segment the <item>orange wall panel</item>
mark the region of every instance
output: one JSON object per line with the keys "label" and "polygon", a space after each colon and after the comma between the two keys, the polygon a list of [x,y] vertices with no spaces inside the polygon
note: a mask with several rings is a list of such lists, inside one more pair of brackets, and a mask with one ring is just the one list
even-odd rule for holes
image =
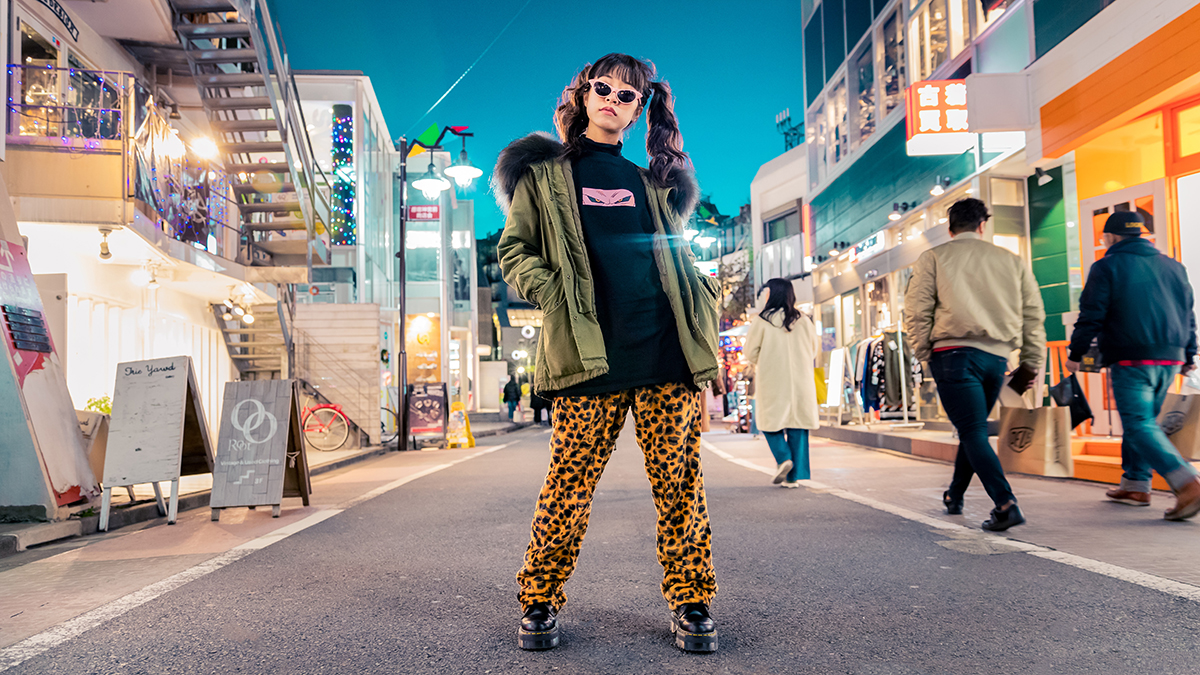
{"label": "orange wall panel", "polygon": [[1044,157],[1059,157],[1103,131],[1100,127],[1173,86],[1200,72],[1200,41],[1195,36],[1200,33],[1200,5],[1198,5],[1045,105],[1040,110]]}

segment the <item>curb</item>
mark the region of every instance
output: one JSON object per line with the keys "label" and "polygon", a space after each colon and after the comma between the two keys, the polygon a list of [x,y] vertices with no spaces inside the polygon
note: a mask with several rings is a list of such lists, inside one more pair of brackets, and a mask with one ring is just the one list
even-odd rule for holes
{"label": "curb", "polygon": [[534,426],[534,422],[522,422],[518,423],[514,423],[507,427],[473,433],[474,438],[480,438],[508,434],[530,426]]}
{"label": "curb", "polygon": [[[15,555],[30,547],[77,536],[85,536],[99,532],[99,515],[57,522],[35,524],[19,533],[0,533],[0,559]],[[130,525],[166,517],[159,514],[156,502],[152,500],[128,508],[112,509],[109,521],[109,531]],[[390,452],[382,446],[310,469],[310,477],[330,472]],[[209,506],[211,490],[179,496],[178,512]]]}

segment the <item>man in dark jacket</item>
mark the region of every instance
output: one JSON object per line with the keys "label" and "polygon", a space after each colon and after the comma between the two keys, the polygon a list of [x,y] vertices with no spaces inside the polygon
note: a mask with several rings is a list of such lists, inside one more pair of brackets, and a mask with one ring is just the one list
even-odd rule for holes
{"label": "man in dark jacket", "polygon": [[516,376],[510,376],[509,382],[504,386],[503,393],[503,402],[507,405],[508,413],[508,417],[510,421],[514,421],[514,414],[521,400],[521,388],[516,379]]}
{"label": "man in dark jacket", "polygon": [[1115,212],[1107,219],[1102,236],[1108,252],[1092,266],[1080,299],[1080,311],[1070,343],[1067,369],[1073,373],[1097,336],[1103,365],[1109,368],[1113,392],[1123,428],[1121,484],[1106,495],[1115,502],[1137,506],[1150,505],[1151,468],[1164,477],[1176,495],[1176,505],[1163,515],[1168,520],[1184,520],[1200,513],[1200,479],[1195,468],[1179,454],[1155,420],[1177,373],[1193,371],[1197,348],[1196,325],[1193,307],[1193,294],[1184,266],[1159,252],[1152,243],[1140,237],[1145,219],[1137,212]]}

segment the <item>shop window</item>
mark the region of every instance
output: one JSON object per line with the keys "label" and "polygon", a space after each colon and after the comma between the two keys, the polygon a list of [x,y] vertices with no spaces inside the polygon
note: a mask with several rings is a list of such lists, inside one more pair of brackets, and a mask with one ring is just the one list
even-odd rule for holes
{"label": "shop window", "polygon": [[1155,112],[1102,135],[1076,149],[1076,181],[1078,197],[1082,200],[1162,178],[1166,175],[1164,144],[1163,117],[1162,112]]}
{"label": "shop window", "polygon": [[[871,9],[871,0],[846,0],[845,4],[847,44],[848,48],[852,48],[865,35],[869,32],[873,17]],[[876,0],[881,5],[883,0]]]}
{"label": "shop window", "polygon": [[773,242],[791,236],[800,234],[800,216],[798,211],[797,211],[772,219],[764,224],[764,242]]}
{"label": "shop window", "polygon": [[35,136],[61,136],[61,102],[58,95],[60,90],[58,65],[60,53],[52,40],[45,37],[23,20],[21,24],[20,63],[23,68],[13,74],[20,81],[20,101],[14,106],[15,118],[10,124],[10,131],[18,135]]}
{"label": "shop window", "polygon": [[858,288],[841,296],[840,301],[841,326],[839,332],[839,339],[842,346],[862,339],[862,328],[863,322],[861,297]]}
{"label": "shop window", "polygon": [[1176,113],[1177,137],[1177,153],[1180,158],[1200,153],[1200,103],[1191,107],[1180,110]]}
{"label": "shop window", "polygon": [[877,58],[880,62],[881,94],[883,99],[885,116],[904,105],[904,90],[906,86],[906,70],[905,72],[903,21],[901,17],[902,8],[898,8],[883,24],[881,31],[881,38],[877,46]]}
{"label": "shop window", "polygon": [[820,319],[817,327],[821,338],[821,347],[822,351],[832,351],[838,347],[837,332],[837,307],[836,302],[822,303],[819,310]]}
{"label": "shop window", "polygon": [[855,100],[853,108],[855,137],[853,143],[854,148],[869,139],[876,129],[876,95],[874,71],[874,54],[869,40],[853,60],[850,72],[854,82]]}
{"label": "shop window", "polygon": [[930,0],[927,4],[915,13],[910,21],[909,61],[913,68],[915,81],[927,80],[941,65],[951,58],[950,23],[947,0]]}
{"label": "shop window", "polygon": [[1020,0],[975,0],[976,10],[976,35],[980,34],[993,24],[1008,12],[1009,8],[1017,4]]}
{"label": "shop window", "polygon": [[824,46],[825,80],[828,81],[846,58],[846,50],[843,0],[823,0],[821,4],[821,12],[823,16],[823,34]]}
{"label": "shop window", "polygon": [[809,169],[810,185],[815,186],[826,178],[826,144],[827,140],[825,110],[823,102],[815,108],[809,116],[806,126],[806,144],[809,149]]}
{"label": "shop window", "polygon": [[982,73],[1012,73],[1020,71],[1030,64],[1031,56],[1030,32],[1027,21],[1028,4],[1022,4],[1011,10],[1009,18],[982,40],[977,43],[976,60],[976,71]]}
{"label": "shop window", "polygon": [[867,293],[868,334],[876,334],[885,330],[890,330],[896,328],[893,316],[892,297],[890,290],[889,278],[886,276],[868,283],[866,289]]}
{"label": "shop window", "polygon": [[845,79],[838,82],[834,88],[830,90],[827,106],[827,131],[828,135],[827,154],[827,162],[830,169],[845,157],[849,149],[849,134],[847,92]]}
{"label": "shop window", "polygon": [[822,8],[818,6],[809,22],[805,27],[803,32],[804,42],[804,61],[807,101],[810,106],[819,96],[826,81],[823,68],[822,23]]}

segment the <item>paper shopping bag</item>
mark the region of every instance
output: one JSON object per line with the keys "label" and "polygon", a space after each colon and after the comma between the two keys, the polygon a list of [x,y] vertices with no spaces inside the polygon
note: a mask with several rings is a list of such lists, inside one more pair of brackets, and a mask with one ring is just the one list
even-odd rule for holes
{"label": "paper shopping bag", "polygon": [[1200,461],[1200,395],[1167,394],[1157,422],[1183,457]]}
{"label": "paper shopping bag", "polygon": [[997,453],[1004,471],[1056,477],[1073,477],[1073,464],[1070,435],[1070,411],[1066,408],[1042,407],[1033,409],[1000,407],[1000,429]]}

